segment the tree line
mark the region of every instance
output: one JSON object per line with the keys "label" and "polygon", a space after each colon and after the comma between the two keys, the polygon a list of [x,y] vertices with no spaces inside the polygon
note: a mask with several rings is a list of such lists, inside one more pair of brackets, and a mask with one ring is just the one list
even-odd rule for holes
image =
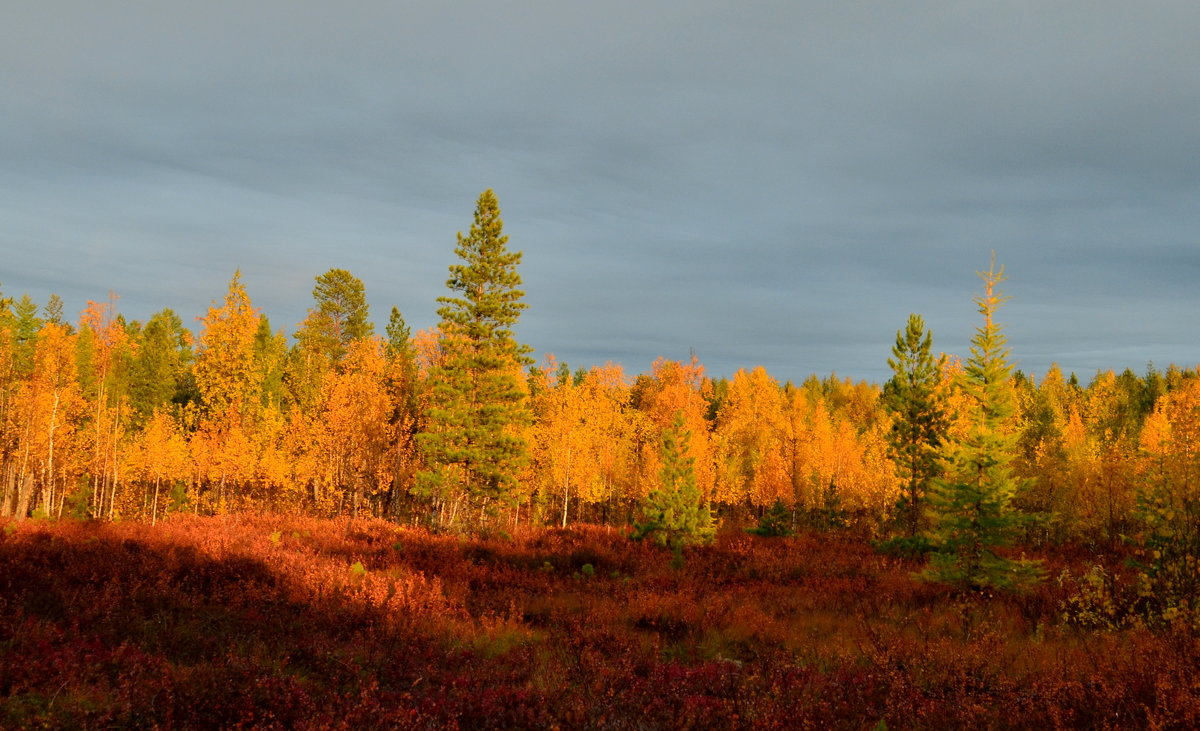
{"label": "tree line", "polygon": [[1004,534],[1039,540],[1115,542],[1135,533],[1165,546],[1197,541],[1197,494],[1200,489],[1200,379],[1192,368],[1098,373],[1086,384],[1054,367],[1039,377],[1013,370],[997,319],[1002,271],[988,269],[978,306],[983,319],[966,359],[934,355],[932,337],[915,314],[899,332],[884,385],[830,377],[780,383],[761,367],[711,379],[698,361],[657,360],[648,373],[629,375],[615,363],[575,370],[550,358],[536,366],[512,333],[523,307],[518,252],[509,250],[495,194],[480,195],[469,232],[460,233],[437,328],[413,333],[394,307],[381,334],[369,318],[362,281],[335,268],[315,278],[312,307],[290,338],[255,308],[238,273],[192,331],[168,308],[139,323],[120,316],[114,299],[91,303],[70,323],[57,296],[41,307],[27,296],[0,300],[0,517],[61,516],[155,519],[175,510],[211,513],[253,509],[376,516],[443,527],[601,522],[629,525],[643,519],[645,502],[668,480],[683,485],[720,519],[750,523],[769,513],[792,528],[854,526],[920,543],[923,537],[959,546],[939,571],[983,577]]}

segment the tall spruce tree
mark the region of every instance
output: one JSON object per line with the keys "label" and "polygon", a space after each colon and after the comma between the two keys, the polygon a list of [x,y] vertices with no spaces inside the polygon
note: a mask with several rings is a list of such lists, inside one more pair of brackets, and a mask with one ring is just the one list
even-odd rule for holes
{"label": "tall spruce tree", "polygon": [[975,300],[984,321],[974,336],[959,386],[970,402],[969,423],[963,435],[948,447],[945,478],[936,480],[929,500],[935,520],[935,541],[939,545],[923,575],[928,579],[967,588],[1020,589],[1038,580],[1042,574],[1036,562],[1008,559],[997,554],[994,549],[1007,543],[1022,519],[1009,504],[1022,485],[1011,465],[1017,450],[1018,433],[1012,424],[1016,411],[1006,339],[994,318],[996,310],[1007,299],[995,289],[1004,279],[1002,268],[997,271],[994,258],[988,271],[978,273],[984,284],[984,293]]}
{"label": "tall spruce tree", "polygon": [[670,548],[674,554],[676,566],[682,563],[682,550],[685,545],[708,543],[714,538],[715,528],[710,508],[697,484],[693,458],[687,455],[691,434],[685,427],[684,413],[676,412],[672,425],[663,433],[662,464],[658,488],[648,495],[642,508],[647,522],[635,525],[634,540],[651,538],[659,544]]}
{"label": "tall spruce tree", "polygon": [[481,516],[515,500],[518,473],[527,461],[527,445],[520,429],[531,420],[527,394],[522,385],[522,367],[531,363],[530,348],[517,342],[512,330],[525,306],[518,267],[522,254],[508,250],[500,209],[493,190],[480,194],[469,233],[457,235],[456,253],[462,262],[451,266],[447,285],[455,296],[440,297],[439,345],[442,361],[430,374],[431,402],[424,431],[417,438],[428,469],[417,476],[416,492],[433,497],[441,524],[455,523],[461,502],[479,508]]}
{"label": "tall spruce tree", "polygon": [[941,474],[940,450],[949,426],[945,394],[941,384],[944,358],[933,359],[931,333],[925,331],[923,319],[918,314],[910,314],[905,330],[899,331],[888,363],[895,375],[884,385],[882,404],[893,420],[887,437],[892,456],[903,482],[903,494],[899,506],[909,538],[916,537],[922,526],[926,494],[931,481]]}

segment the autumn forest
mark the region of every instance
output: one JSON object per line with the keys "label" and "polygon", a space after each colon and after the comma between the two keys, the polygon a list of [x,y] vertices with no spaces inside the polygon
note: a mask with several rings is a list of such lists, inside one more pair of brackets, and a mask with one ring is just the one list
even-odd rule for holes
{"label": "autumn forest", "polygon": [[[308,316],[289,333],[260,313],[238,274],[193,328],[168,308],[141,322],[122,317],[115,295],[69,318],[60,299],[0,298],[0,660],[0,725],[88,726],[331,725],[442,727],[757,727],[1126,726],[1186,727],[1200,720],[1200,644],[1200,372],[1190,367],[1084,374],[1015,371],[1003,334],[1004,270],[995,260],[980,273],[979,324],[969,354],[940,355],[920,316],[899,313],[889,381],[878,384],[828,377],[781,383],[761,367],[712,379],[699,361],[659,359],[647,373],[533,360],[512,332],[523,308],[518,252],[508,248],[497,199],[487,190],[457,244],[437,327],[412,333],[398,309],[372,323],[362,282],[342,268],[317,275]],[[166,617],[173,638],[147,633]]]}

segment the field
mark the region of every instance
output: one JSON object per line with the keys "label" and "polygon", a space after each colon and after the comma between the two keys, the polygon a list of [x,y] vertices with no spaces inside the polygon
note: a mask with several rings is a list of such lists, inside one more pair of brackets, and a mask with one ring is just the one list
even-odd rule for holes
{"label": "field", "polygon": [[[0,725],[6,727],[561,728],[1195,728],[1200,722],[1200,642],[1189,628],[1095,628],[1069,620],[1105,609],[1079,578],[1092,569],[1096,554],[1068,547],[1043,556],[1050,578],[1028,595],[964,594],[912,578],[920,563],[876,554],[868,542],[847,532],[772,539],[724,532],[712,546],[690,550],[683,568],[671,568],[669,554],[605,527],[546,529],[487,539],[436,535],[375,520],[331,521],[277,515],[232,515],[216,517],[176,516],[161,524],[29,521],[0,525]],[[1109,575],[1123,571],[1119,552],[1105,557]]]}

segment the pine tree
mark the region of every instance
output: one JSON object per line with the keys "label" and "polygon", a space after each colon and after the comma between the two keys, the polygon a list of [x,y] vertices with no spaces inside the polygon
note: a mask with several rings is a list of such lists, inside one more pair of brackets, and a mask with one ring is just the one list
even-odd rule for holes
{"label": "pine tree", "polygon": [[971,405],[970,423],[962,437],[949,447],[945,479],[936,480],[930,501],[935,519],[935,538],[938,548],[923,576],[928,579],[968,588],[1020,589],[1041,578],[1036,562],[1006,559],[994,551],[1009,541],[1021,518],[1010,507],[1010,502],[1023,484],[1014,476],[1011,464],[1016,453],[1018,435],[1012,423],[1016,411],[1006,339],[994,319],[995,310],[1006,300],[995,288],[1004,278],[1002,268],[997,272],[994,259],[988,271],[978,273],[984,283],[984,294],[975,300],[985,323],[977,329],[960,384]]}
{"label": "pine tree", "polygon": [[521,368],[532,362],[528,355],[531,349],[517,342],[512,330],[526,304],[522,302],[521,278],[516,269],[522,253],[509,251],[497,199],[491,189],[479,197],[469,234],[458,233],[456,253],[463,262],[451,266],[447,286],[456,296],[440,297],[439,341],[443,361],[431,372],[432,394],[426,429],[417,437],[428,468],[417,479],[417,492],[433,497],[439,509],[453,501],[449,513],[439,513],[442,524],[454,522],[461,499],[476,503],[485,512],[514,499],[518,473],[527,460],[527,443],[520,430],[531,420],[528,399],[522,384]]}
{"label": "pine tree", "polygon": [[944,358],[935,360],[932,355],[932,339],[919,315],[910,314],[905,330],[899,331],[888,363],[895,374],[883,387],[882,406],[894,418],[887,438],[892,456],[903,482],[903,494],[900,505],[910,539],[916,537],[921,527],[926,492],[931,481],[941,474],[939,450],[949,428],[949,419],[941,383]]}
{"label": "pine tree", "polygon": [[658,488],[649,494],[643,506],[646,522],[635,525],[634,540],[652,538],[655,542],[672,550],[677,565],[682,561],[682,548],[687,545],[708,543],[714,538],[715,530],[711,511],[697,484],[693,458],[688,455],[690,432],[686,430],[684,412],[678,411],[670,428],[664,431],[661,451],[662,461]]}
{"label": "pine tree", "polygon": [[339,364],[345,356],[351,343],[371,336],[374,332],[374,325],[370,323],[363,282],[346,270],[334,268],[315,278],[316,283],[312,292],[314,303],[296,335],[298,341],[323,355],[333,364]]}
{"label": "pine tree", "polygon": [[291,405],[296,405],[306,413],[312,413],[319,407],[318,400],[322,382],[331,371],[339,369],[352,343],[369,337],[374,333],[374,325],[369,321],[364,284],[347,270],[334,268],[315,278],[315,285],[312,292],[314,303],[294,334],[296,344],[287,355],[285,373],[281,387]]}

